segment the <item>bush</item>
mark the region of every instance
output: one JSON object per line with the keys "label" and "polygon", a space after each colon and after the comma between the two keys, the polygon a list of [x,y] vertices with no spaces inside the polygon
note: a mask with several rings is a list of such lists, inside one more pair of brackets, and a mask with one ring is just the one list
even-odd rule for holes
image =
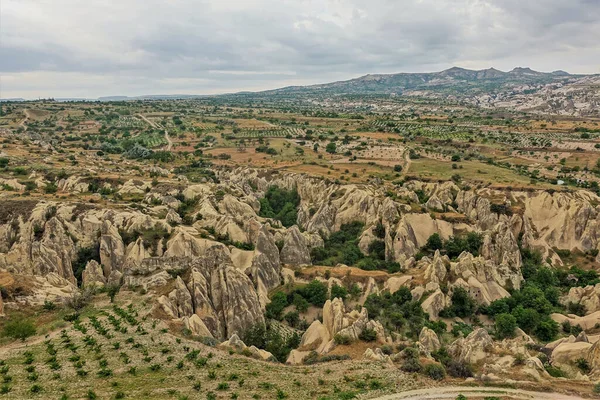
{"label": "bush", "polygon": [[331,294],[330,299],[339,298],[345,300],[348,294],[348,292],[346,288],[337,284],[334,284],[331,289]]}
{"label": "bush", "polygon": [[540,340],[545,341],[550,341],[554,340],[559,331],[559,327],[557,323],[553,320],[549,318],[547,318],[540,323],[535,332],[535,334]]}
{"label": "bush", "polygon": [[405,372],[421,372],[422,368],[422,366],[418,358],[410,358],[406,360],[401,364],[400,369]]}
{"label": "bush", "polygon": [[471,298],[468,292],[464,288],[460,287],[456,287],[453,291],[451,298],[451,305],[445,309],[440,312],[440,316],[445,317],[459,317],[463,318],[471,316],[476,312],[477,304],[474,299]]}
{"label": "bush", "polygon": [[266,305],[266,314],[267,318],[273,318],[271,319],[281,320],[283,311],[288,304],[287,297],[286,293],[280,292],[276,292],[272,297],[270,303]]}
{"label": "bush", "polygon": [[426,249],[431,251],[440,250],[443,248],[443,242],[439,234],[438,233],[434,233],[429,237],[425,246]]}
{"label": "bush", "polygon": [[377,338],[377,332],[373,329],[366,328],[358,335],[359,339],[367,342],[371,342],[376,340]]}
{"label": "bush", "polygon": [[471,365],[467,363],[456,360],[451,360],[446,367],[446,370],[449,375],[456,378],[467,378],[473,376],[473,371]]}
{"label": "bush", "polygon": [[77,259],[72,263],[72,267],[73,273],[79,285],[81,285],[82,281],[82,274],[86,266],[89,261],[94,260],[100,263],[99,244],[91,247],[79,248],[77,255]]}
{"label": "bush", "polygon": [[36,331],[35,325],[31,321],[23,319],[14,319],[5,323],[4,328],[3,326],[2,336],[6,337],[10,337],[24,341],[29,337],[35,335]]}
{"label": "bush", "polygon": [[297,290],[297,293],[304,298],[310,303],[318,307],[322,307],[327,299],[327,294],[328,290],[327,285],[315,279],[308,284],[304,287]]}
{"label": "bush", "polygon": [[295,331],[293,334],[285,335],[277,329],[275,329],[269,324],[265,325],[261,324],[256,324],[244,332],[242,339],[247,346],[255,346],[258,348],[263,349],[271,353],[279,362],[285,362],[291,350],[298,347],[300,343],[300,337]]}
{"label": "bush", "polygon": [[591,370],[591,368],[587,360],[583,358],[580,358],[576,360],[576,366],[585,374],[589,373]]}
{"label": "bush", "polygon": [[337,334],[334,337],[334,342],[339,345],[347,345],[351,343],[353,341],[352,340],[349,336],[345,335]]}
{"label": "bush", "polygon": [[517,321],[515,317],[510,314],[504,313],[496,316],[495,322],[495,326],[496,334],[499,339],[509,338],[514,336],[515,330],[517,326]]}
{"label": "bush", "polygon": [[446,374],[445,370],[443,366],[439,364],[429,364],[425,366],[424,371],[425,375],[429,376],[432,379],[437,380],[443,380]]}

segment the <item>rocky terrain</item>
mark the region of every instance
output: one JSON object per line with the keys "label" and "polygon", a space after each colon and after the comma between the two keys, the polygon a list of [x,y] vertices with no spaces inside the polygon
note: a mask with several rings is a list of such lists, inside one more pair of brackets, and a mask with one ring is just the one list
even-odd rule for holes
{"label": "rocky terrain", "polygon": [[[54,304],[69,305],[83,291],[114,287],[143,294],[150,315],[163,321],[175,332],[186,331],[189,335],[223,343],[219,346],[262,360],[276,360],[275,355],[240,340],[253,327],[266,324],[272,293],[308,284],[313,278],[323,282],[331,294],[336,287],[355,285],[358,291],[352,301],[333,296],[314,312],[301,313],[308,326],[304,332],[293,326],[281,328],[299,334],[301,340],[284,361],[297,365],[315,357],[339,354],[371,333],[370,345],[354,357],[387,364],[404,363],[412,354],[391,349],[406,347],[408,338],[389,329],[389,324],[368,312],[369,297],[406,292],[432,321],[444,320],[449,330],[459,322],[475,324],[468,334],[448,341],[439,337],[432,325],[422,327],[416,341],[417,356],[431,363],[442,348],[455,361],[476,367],[475,377],[484,381],[552,381],[548,368],[554,368],[587,384],[600,372],[597,329],[600,324],[600,286],[573,286],[560,301],[563,305],[581,304],[585,314],[551,314],[553,320],[579,327],[581,332],[544,345],[517,327],[514,334],[499,341],[486,328],[487,315],[481,323],[472,316],[447,318],[459,287],[481,307],[493,305],[523,287],[523,249],[537,252],[546,267],[563,268],[565,253],[598,255],[600,232],[600,197],[588,191],[561,192],[478,189],[450,182],[436,183],[408,181],[390,191],[377,185],[338,184],[304,175],[248,168],[216,171],[219,183],[164,183],[156,185],[144,180],[131,180],[110,189],[123,195],[139,194],[141,201],[134,205],[105,206],[79,199],[68,201],[4,198],[0,226],[0,263],[4,311]],[[329,238],[351,223],[360,223],[361,231],[356,243],[364,255],[374,251],[373,242],[381,243],[385,261],[397,265],[396,272],[373,273],[339,264],[328,270],[313,267],[314,251],[325,246]],[[296,223],[286,228],[278,219],[260,217],[261,200],[271,186],[299,194]],[[444,242],[469,233],[480,235],[478,250],[450,256],[439,248],[426,250],[436,236]],[[73,175],[56,183],[65,194],[88,192],[85,181]],[[190,210],[182,216],[182,203]],[[576,367],[585,359],[586,369]]]}
{"label": "rocky terrain", "polygon": [[[407,100],[404,96],[367,96],[337,101],[320,95],[308,109],[303,95],[291,102],[279,97],[88,103],[7,103],[0,126],[0,223],[0,398],[235,398],[350,399],[402,395],[404,391],[436,387],[431,396],[456,399],[462,387],[469,399],[490,397],[484,388],[512,388],[497,397],[528,396],[529,390],[585,398],[600,392],[600,275],[600,165],[597,161],[600,137],[594,118],[561,116],[542,106],[538,111],[546,116],[514,111],[489,111],[512,84],[564,87],[587,77],[536,73],[522,69],[510,72],[452,70],[410,90],[430,90],[436,81],[447,90],[459,82],[500,83],[496,90],[469,93],[471,100],[490,95],[475,106],[458,99]],[[370,83],[376,86],[388,78],[381,77]]]}

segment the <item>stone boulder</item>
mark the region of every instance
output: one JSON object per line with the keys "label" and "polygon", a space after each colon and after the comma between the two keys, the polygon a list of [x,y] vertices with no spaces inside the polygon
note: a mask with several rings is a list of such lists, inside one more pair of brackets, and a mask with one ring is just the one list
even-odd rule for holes
{"label": "stone boulder", "polygon": [[406,275],[404,276],[394,276],[389,278],[384,284],[383,291],[388,290],[392,294],[399,290],[403,286],[408,286],[414,277]]}
{"label": "stone boulder", "polygon": [[373,349],[369,348],[364,352],[363,357],[363,359],[366,360],[380,362],[384,362],[389,364],[393,364],[393,363],[390,356],[383,353],[384,352],[380,349],[382,348],[377,348]]}
{"label": "stone boulder", "polygon": [[424,311],[429,314],[430,319],[435,320],[439,319],[439,315],[440,311],[450,305],[450,299],[438,288],[435,292],[431,294],[422,302],[421,306]]}
{"label": "stone boulder", "polygon": [[212,333],[208,329],[200,317],[196,313],[190,317],[183,317],[184,327],[190,331],[193,335],[203,337],[213,337]]}

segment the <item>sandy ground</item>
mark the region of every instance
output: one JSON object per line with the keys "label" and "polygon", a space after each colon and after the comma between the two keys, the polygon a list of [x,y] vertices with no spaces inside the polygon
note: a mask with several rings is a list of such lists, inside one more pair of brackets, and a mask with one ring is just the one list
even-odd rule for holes
{"label": "sandy ground", "polygon": [[439,387],[409,391],[397,394],[384,396],[374,400],[406,400],[429,399],[433,400],[440,399],[455,399],[460,393],[472,400],[491,396],[495,396],[504,399],[524,399],[557,400],[584,400],[580,397],[555,393],[535,392],[517,389],[486,387]]}

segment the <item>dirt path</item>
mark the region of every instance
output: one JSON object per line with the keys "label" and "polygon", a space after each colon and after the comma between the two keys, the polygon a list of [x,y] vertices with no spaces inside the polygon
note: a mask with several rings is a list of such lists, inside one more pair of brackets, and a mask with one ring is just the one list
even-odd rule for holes
{"label": "dirt path", "polygon": [[37,345],[44,342],[44,341],[52,339],[59,336],[62,330],[57,330],[52,332],[51,332],[44,336],[36,336],[27,340],[23,342],[18,340],[2,346],[0,346],[0,358],[5,358],[9,354],[15,351],[24,350],[32,346]]}
{"label": "dirt path", "polygon": [[30,117],[29,112],[29,110],[25,109],[24,111],[25,117],[21,122],[20,120],[19,126],[20,126],[25,130],[23,131],[27,131],[28,127],[26,124],[26,123]]}
{"label": "dirt path", "polygon": [[486,387],[440,387],[436,388],[421,389],[385,396],[374,400],[416,400],[427,399],[431,400],[446,399],[455,399],[460,393],[470,399],[480,399],[490,396],[495,396],[505,398],[523,400],[584,400],[580,397],[555,393],[539,392],[535,392],[517,389]]}
{"label": "dirt path", "polygon": [[173,144],[173,143],[166,128],[161,125],[157,123],[153,122],[141,114],[137,114],[138,118],[139,117],[147,123],[152,127],[156,129],[163,130],[164,132],[165,140],[167,141],[167,145],[166,145],[164,150],[169,151],[171,151]]}

